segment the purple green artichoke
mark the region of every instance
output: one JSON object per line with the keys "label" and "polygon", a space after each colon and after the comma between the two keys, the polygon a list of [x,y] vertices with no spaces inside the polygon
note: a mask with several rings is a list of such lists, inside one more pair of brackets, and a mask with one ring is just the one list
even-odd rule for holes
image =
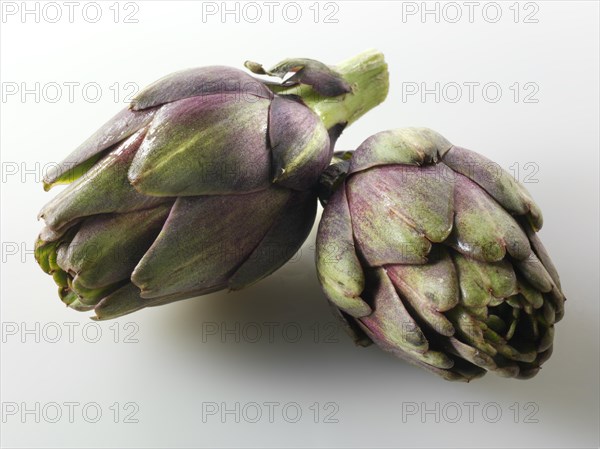
{"label": "purple green artichoke", "polygon": [[316,260],[319,280],[328,299],[357,343],[365,345],[373,342],[383,349],[450,380],[468,381],[491,371],[505,377],[528,378],[535,375],[552,353],[554,326],[563,316],[565,300],[556,269],[536,232],[542,227],[542,214],[524,187],[488,159],[472,151],[453,145],[434,131],[423,128],[406,128],[378,133],[368,139],[354,152],[338,159],[323,176],[322,202],[326,203],[318,231]]}
{"label": "purple green artichoke", "polygon": [[233,68],[219,66],[196,68],[168,75],[141,91],[127,108],[116,115],[58,165],[43,179],[46,190],[57,184],[70,184],[39,212],[46,225],[36,243],[35,256],[42,269],[53,276],[64,304],[81,311],[94,310],[97,319],[113,318],[144,308],[225,289],[241,289],[271,274],[293,256],[308,235],[315,218],[317,202],[316,188],[320,174],[330,162],[334,141],[344,128],[386,98],[388,87],[387,67],[381,54],[371,50],[333,68],[309,59],[286,60],[267,72],[254,62],[245,65],[255,73],[280,77],[263,80]]}

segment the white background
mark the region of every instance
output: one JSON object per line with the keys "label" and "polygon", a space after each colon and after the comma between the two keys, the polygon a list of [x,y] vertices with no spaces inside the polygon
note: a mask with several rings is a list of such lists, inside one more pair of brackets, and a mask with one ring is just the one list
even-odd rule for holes
{"label": "white background", "polygon": [[[19,413],[2,415],[2,447],[538,447],[597,447],[599,443],[598,225],[599,79],[599,10],[597,2],[568,2],[498,3],[503,16],[493,24],[496,8],[480,1],[470,23],[467,4],[438,5],[441,17],[403,14],[402,2],[337,2],[333,5],[302,3],[300,20],[292,24],[297,10],[280,1],[270,24],[267,6],[259,1],[263,18],[252,24],[257,9],[240,9],[240,16],[203,15],[202,2],[137,2],[136,23],[123,23],[124,15],[134,8],[120,3],[119,23],[114,23],[114,2],[100,2],[102,18],[93,24],[94,12],[81,1],[70,24],[67,5],[57,2],[64,17],[54,24],[55,10],[48,9],[40,17],[3,14],[1,26],[1,80],[4,95],[17,85],[20,92],[2,97],[1,124],[2,186],[2,259],[1,316],[3,326],[1,399],[5,408],[16,402]],[[545,225],[541,235],[558,268],[566,295],[566,318],[558,324],[554,355],[536,378],[526,381],[508,380],[491,375],[467,385],[445,382],[373,348],[355,348],[340,329],[329,344],[321,334],[314,343],[315,324],[324,332],[333,320],[318,285],[313,264],[314,231],[299,258],[269,278],[242,293],[220,293],[142,312],[102,324],[100,342],[92,343],[95,327],[81,333],[88,317],[60,306],[52,280],[38,268],[30,251],[41,224],[35,218],[40,207],[53,196],[36,181],[45,164],[60,160],[122,106],[126,82],[142,87],[167,73],[188,67],[217,64],[241,67],[246,58],[271,65],[286,57],[308,57],[334,64],[370,47],[385,52],[392,83],[387,101],[342,134],[337,149],[352,149],[376,131],[403,126],[430,126],[454,143],[480,152],[507,168],[520,168],[519,177],[535,172],[525,185],[544,211]],[[246,326],[279,323],[271,343],[266,334],[258,343],[226,337],[226,344],[202,331],[204,322]],[[201,415],[209,402],[229,408],[250,403],[278,402],[272,424],[265,413],[257,423],[248,422],[257,412],[247,406],[238,424],[234,415]],[[496,103],[476,89],[471,103],[464,82],[497,83],[503,95]],[[404,96],[414,83],[432,89],[440,82],[441,97],[437,103],[433,94]],[[82,416],[82,407],[95,402],[102,409],[102,419],[92,424],[93,410]],[[283,417],[282,406],[296,402],[304,414],[295,424],[293,408]],[[135,423],[124,422],[125,403],[136,403]],[[326,403],[335,403],[337,422],[325,422]],[[80,91],[85,83],[97,83],[103,92],[94,103],[95,90]],[[20,95],[22,87],[33,89],[40,82],[40,98]],[[37,424],[35,414],[20,413],[37,405],[45,410]],[[464,85],[463,99],[453,103],[456,92],[449,83]],[[63,418],[52,424],[56,411],[48,403],[61,403]],[[78,402],[71,424],[64,402]],[[79,83],[71,103],[65,83]],[[63,85],[62,97],[54,103],[56,92],[48,83]],[[300,326],[302,338],[293,344],[293,326]],[[311,405],[317,401],[321,410],[316,423]],[[404,2],[405,13],[424,5]],[[324,15],[333,11],[337,23],[326,23]],[[121,412],[117,419],[110,407],[117,402]],[[520,83],[520,98],[514,99],[514,83]],[[132,344],[123,339],[137,328]],[[522,97],[533,90],[538,89],[528,103]],[[470,420],[467,402],[476,403]],[[453,24],[457,5],[462,18]],[[53,344],[57,327],[64,334]],[[66,332],[75,325],[72,343]],[[417,414],[403,414],[413,405]]]}

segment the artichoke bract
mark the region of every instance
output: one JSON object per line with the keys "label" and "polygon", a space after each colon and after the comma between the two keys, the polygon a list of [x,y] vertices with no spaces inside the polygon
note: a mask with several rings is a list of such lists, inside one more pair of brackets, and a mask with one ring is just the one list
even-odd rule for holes
{"label": "artichoke bract", "polygon": [[333,68],[308,59],[286,60],[267,72],[257,63],[246,63],[248,68],[267,77],[257,77],[237,69],[218,66],[184,70],[161,79],[140,92],[127,109],[121,111],[43,178],[46,190],[57,184],[70,184],[39,212],[46,224],[36,242],[35,256],[42,269],[53,276],[63,302],[75,310],[94,310],[96,319],[114,318],[140,309],[221,290],[243,288],[269,275],[293,256],[309,233],[315,218],[317,202],[316,187],[320,175],[330,162],[334,141],[344,128],[384,99],[388,89],[387,67],[381,54],[371,50]]}
{"label": "artichoke bract", "polygon": [[373,342],[383,349],[450,380],[468,381],[491,371],[505,377],[528,378],[536,374],[552,352],[554,324],[563,317],[565,300],[556,269],[536,233],[542,227],[542,214],[523,186],[497,165],[475,152],[453,145],[436,132],[423,128],[408,128],[382,132],[370,137],[353,153],[341,154],[323,175],[321,199],[325,205],[317,236],[317,271],[322,288],[334,309],[358,344],[367,345]]}

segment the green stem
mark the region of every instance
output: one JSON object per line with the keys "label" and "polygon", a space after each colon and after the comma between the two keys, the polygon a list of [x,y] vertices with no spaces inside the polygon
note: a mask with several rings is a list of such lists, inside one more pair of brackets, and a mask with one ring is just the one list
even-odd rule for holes
{"label": "green stem", "polygon": [[389,85],[389,78],[388,69],[383,54],[375,50],[368,50],[332,68],[335,72],[339,73],[352,88],[352,92],[335,97],[326,97],[315,92],[312,87],[305,85],[294,86],[278,90],[278,94],[294,94],[300,96],[308,107],[317,113],[327,128],[330,129],[339,124],[351,124],[367,112],[384,101],[388,93]]}

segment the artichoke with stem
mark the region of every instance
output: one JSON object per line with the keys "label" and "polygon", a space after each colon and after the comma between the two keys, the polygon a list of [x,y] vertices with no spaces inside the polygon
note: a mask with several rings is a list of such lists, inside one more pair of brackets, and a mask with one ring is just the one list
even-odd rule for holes
{"label": "artichoke with stem", "polygon": [[542,225],[542,213],[523,186],[485,157],[450,143],[438,133],[426,128],[407,128],[378,133],[364,141],[356,151],[339,155],[322,177],[321,199],[325,206],[318,232],[316,261],[319,280],[328,299],[358,344],[373,344],[449,380],[469,381],[491,371],[505,377],[528,378],[536,374],[552,352],[554,324],[563,317],[565,300],[557,272],[537,233]]}
{"label": "artichoke with stem", "polygon": [[[330,162],[334,141],[344,128],[386,98],[388,87],[387,66],[380,52],[368,51],[332,68],[308,59],[287,60],[267,72],[280,76],[293,75],[285,80],[261,79],[233,68],[219,66],[190,69],[172,74],[143,89],[126,109],[121,111],[44,177],[46,190],[57,184],[70,184],[39,212],[46,224],[36,243],[35,256],[42,269],[56,280],[61,300],[74,310],[95,310],[96,319],[110,319],[144,308],[225,289],[241,289],[272,273],[293,256],[308,235],[315,218],[317,201],[316,188],[320,174]],[[252,71],[267,74],[258,63],[246,63]]]}

